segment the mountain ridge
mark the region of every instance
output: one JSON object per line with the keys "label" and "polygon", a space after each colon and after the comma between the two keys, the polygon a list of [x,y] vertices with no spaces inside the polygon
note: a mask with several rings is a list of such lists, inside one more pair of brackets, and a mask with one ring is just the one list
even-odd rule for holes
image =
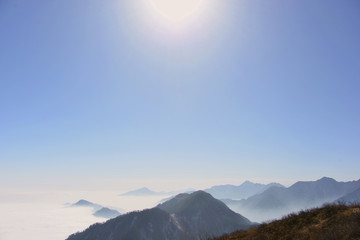
{"label": "mountain ridge", "polygon": [[[234,211],[243,213],[245,215],[256,221],[261,221],[268,220],[280,217],[291,212],[295,212],[304,209],[320,206],[325,203],[330,203],[338,199],[346,194],[350,193],[360,187],[360,180],[345,182],[339,182],[331,178],[324,177],[315,181],[299,181],[287,188],[281,188],[274,186],[261,193],[242,200],[238,200],[224,199],[223,201]],[[270,219],[265,219],[261,216],[266,216]]]}
{"label": "mountain ridge", "polygon": [[246,181],[242,183],[242,184],[238,186],[229,184],[223,185],[216,185],[204,190],[204,191],[209,193],[213,196],[218,199],[234,199],[236,200],[245,199],[256,194],[258,194],[273,186],[284,187],[284,186],[278,183],[271,183],[267,184],[255,183],[248,181]]}
{"label": "mountain ridge", "polygon": [[146,187],[142,187],[142,188],[137,189],[126,192],[119,194],[119,196],[167,196],[177,194],[184,192],[192,192],[195,190],[193,189],[181,190],[165,192],[159,192],[153,191]]}
{"label": "mountain ridge", "polygon": [[150,239],[163,240],[167,239],[176,240],[197,240],[212,236],[217,236],[237,230],[242,229],[248,229],[256,225],[252,222],[239,214],[232,211],[222,202],[214,198],[209,194],[202,191],[198,191],[190,194],[180,194],[170,200],[151,209],[140,211],[131,212],[109,220],[102,224],[94,224],[84,231],[79,233],[72,234],[67,240],[87,240],[110,239],[130,239],[145,240]]}

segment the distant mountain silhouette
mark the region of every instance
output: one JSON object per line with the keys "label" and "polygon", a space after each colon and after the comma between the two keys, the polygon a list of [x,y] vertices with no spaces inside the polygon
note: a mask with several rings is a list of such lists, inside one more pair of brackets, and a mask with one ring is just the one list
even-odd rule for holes
{"label": "distant mountain silhouette", "polygon": [[351,204],[355,203],[360,204],[360,188],[352,192],[347,194],[340,198],[335,201],[336,202],[344,203],[347,204]]}
{"label": "distant mountain silhouette", "polygon": [[93,215],[97,217],[107,218],[108,219],[116,217],[122,214],[116,210],[111,209],[104,207],[94,213]]}
{"label": "distant mountain silhouette", "polygon": [[89,201],[82,199],[77,202],[71,205],[71,207],[87,207],[92,208],[93,212],[93,215],[97,217],[100,217],[110,219],[108,218],[113,218],[120,215],[121,213],[116,210],[101,206],[101,205],[93,203]]}
{"label": "distant mountain silhouette", "polygon": [[298,182],[291,186],[289,190],[292,194],[294,196],[298,198],[303,198],[307,202],[311,204],[317,201],[321,202],[320,205],[325,201],[329,202],[330,201],[338,198],[355,190],[360,187],[360,181],[344,182],[338,182],[332,178],[324,177],[316,181],[302,182]]}
{"label": "distant mountain silhouette", "polygon": [[121,194],[119,195],[122,196],[154,196],[161,195],[165,195],[168,193],[160,192],[155,192],[145,187],[139,189],[131,191]]}
{"label": "distant mountain silhouette", "polygon": [[193,192],[194,190],[192,189],[182,190],[166,192],[156,192],[149,189],[145,187],[139,189],[127,192],[120,194],[120,196],[159,196],[163,195],[164,196],[168,195],[173,195],[178,194],[184,192]]}
{"label": "distant mountain silhouette", "polygon": [[112,219],[102,224],[96,224],[91,226],[83,232],[71,235],[67,240],[97,240],[101,239],[134,240],[146,240],[150,239],[159,240],[195,240],[204,239],[204,237],[217,236],[237,230],[246,229],[255,226],[248,219],[230,210],[225,204],[220,201],[215,199],[209,194],[201,191],[190,194],[180,194],[174,198],[154,208],[138,212],[132,212]]}
{"label": "distant mountain silhouette", "polygon": [[251,219],[258,221],[267,220],[280,217],[285,214],[303,209],[321,206],[323,204],[332,202],[339,198],[360,188],[360,180],[349,182],[338,182],[331,178],[324,177],[316,181],[303,181],[297,182],[288,188],[272,187],[260,194],[255,195],[245,200],[233,201],[235,200],[223,200],[230,208],[247,216]]}
{"label": "distant mountain silhouette", "polygon": [[94,211],[96,211],[102,208],[102,206],[98,204],[93,203],[89,201],[82,199],[77,202],[71,205],[73,207],[90,207],[94,209]]}
{"label": "distant mountain silhouette", "polygon": [[220,199],[232,199],[236,200],[245,199],[256,194],[262,193],[263,192],[273,186],[282,187],[284,186],[278,183],[263,184],[257,183],[253,183],[249,181],[247,181],[242,184],[238,186],[232,185],[222,185],[214,186],[208,189],[203,190],[209,193],[214,197]]}

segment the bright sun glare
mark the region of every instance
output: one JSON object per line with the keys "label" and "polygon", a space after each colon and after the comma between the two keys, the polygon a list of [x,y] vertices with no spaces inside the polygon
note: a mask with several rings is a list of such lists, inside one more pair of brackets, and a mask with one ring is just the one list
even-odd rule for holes
{"label": "bright sun glare", "polygon": [[169,20],[174,22],[178,22],[193,14],[200,6],[203,1],[204,0],[150,0],[151,3],[155,10],[157,10],[161,15]]}

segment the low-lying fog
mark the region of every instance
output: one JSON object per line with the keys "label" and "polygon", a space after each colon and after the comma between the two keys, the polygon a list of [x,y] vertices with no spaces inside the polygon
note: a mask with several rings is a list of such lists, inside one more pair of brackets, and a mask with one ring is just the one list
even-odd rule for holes
{"label": "low-lying fog", "polygon": [[125,212],[153,207],[161,200],[168,196],[135,197],[126,196],[119,196],[119,192],[96,192],[92,191],[86,192],[13,192],[4,192],[0,193],[0,210],[1,214],[0,223],[0,240],[17,240],[21,239],[34,240],[64,240],[71,234],[85,229],[93,223],[107,221],[103,218],[94,217],[92,208],[82,207],[69,207],[69,204],[74,203],[81,199],[85,200]]}

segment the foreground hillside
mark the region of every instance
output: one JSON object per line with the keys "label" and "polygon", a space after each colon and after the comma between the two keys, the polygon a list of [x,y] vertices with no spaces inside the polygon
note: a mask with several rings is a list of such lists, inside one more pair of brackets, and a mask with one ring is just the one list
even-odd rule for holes
{"label": "foreground hillside", "polygon": [[339,205],[328,205],[323,207],[300,212],[299,214],[292,214],[280,220],[261,225],[257,228],[246,231],[238,232],[215,239],[218,240],[254,240],[275,239],[279,240],[284,239],[290,239],[301,240],[310,239],[323,240],[360,239],[360,205],[353,205],[349,206]]}

